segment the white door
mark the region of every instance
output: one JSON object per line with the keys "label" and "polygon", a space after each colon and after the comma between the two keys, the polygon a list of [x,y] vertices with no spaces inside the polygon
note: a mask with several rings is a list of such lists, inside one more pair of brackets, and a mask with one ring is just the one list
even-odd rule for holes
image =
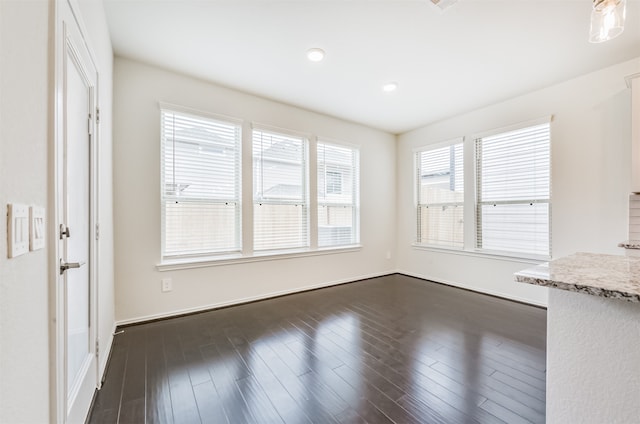
{"label": "white door", "polygon": [[58,123],[62,126],[61,138],[58,142],[58,192],[59,264],[58,295],[60,300],[57,315],[63,322],[58,327],[58,338],[60,359],[57,364],[63,365],[64,371],[59,369],[58,378],[65,382],[57,387],[64,392],[64,405],[58,405],[65,410],[61,414],[67,423],[84,423],[97,384],[95,276],[95,206],[93,200],[95,196],[94,160],[95,156],[95,91],[97,74],[74,19],[63,19],[61,35],[64,39],[61,72],[62,91],[57,105],[60,115]]}

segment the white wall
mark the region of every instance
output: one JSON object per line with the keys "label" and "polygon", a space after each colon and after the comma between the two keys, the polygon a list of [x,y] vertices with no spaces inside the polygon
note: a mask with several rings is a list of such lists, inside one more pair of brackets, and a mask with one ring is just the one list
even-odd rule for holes
{"label": "white wall", "polygon": [[[53,142],[49,126],[52,121],[51,103],[54,83],[52,70],[53,2],[48,0],[14,1],[2,0],[0,5],[0,208],[5,212],[7,203],[14,202],[47,207],[49,212],[53,196],[51,179],[52,166],[50,151]],[[0,344],[0,423],[50,423],[51,390],[50,377],[51,373],[49,344],[55,333],[49,333],[54,311],[50,308],[54,285],[49,279],[48,271],[50,250],[47,248],[12,259],[7,259],[6,226],[4,222],[0,227]],[[114,326],[113,287],[113,254],[111,156],[112,54],[102,3],[97,0],[80,0],[80,9],[90,43],[96,55],[100,78],[99,88],[102,123],[100,130],[100,218],[102,226],[99,256],[100,338],[107,340]],[[100,360],[104,368],[109,350],[104,348]]]}
{"label": "white wall", "polygon": [[[116,58],[114,72],[114,170],[116,294],[116,317],[119,322],[127,322],[189,310],[231,303],[269,295],[391,272],[395,269],[394,259],[386,260],[386,253],[395,249],[395,137],[379,131],[211,84],[122,58]],[[154,266],[160,262],[160,144],[159,101],[170,103],[287,129],[302,131],[357,145],[361,147],[361,251],[328,255],[238,264],[174,271],[158,272]],[[161,293],[160,279],[173,278],[173,292]]]}
{"label": "white wall", "polygon": [[98,190],[99,200],[98,221],[100,228],[100,237],[98,243],[99,264],[98,269],[98,336],[101,348],[99,362],[101,376],[106,366],[115,325],[114,287],[113,204],[112,134],[113,76],[113,52],[102,0],[80,0],[78,4],[86,32],[85,36],[90,44],[94,54],[99,75],[98,99],[100,111],[99,137]]}
{"label": "white wall", "polygon": [[547,360],[547,406],[546,416],[548,424],[581,423],[587,424],[614,423],[638,423],[640,415],[640,325],[640,306],[635,303],[552,289],[549,294]]}
{"label": "white wall", "polygon": [[623,77],[640,71],[640,59],[635,59],[544,89],[421,128],[402,135],[398,139],[397,163],[398,177],[397,265],[401,272],[501,296],[546,305],[547,288],[513,283],[512,273],[531,265],[515,261],[421,250],[410,247],[414,237],[414,211],[413,148],[464,136],[469,136],[489,130],[552,115],[552,251],[555,258],[579,251],[624,254],[616,245],[627,238],[628,197],[630,189],[630,94]]}
{"label": "white wall", "polygon": [[49,374],[48,279],[47,268],[48,248],[7,260],[7,247],[6,204],[12,202],[43,206],[48,206],[48,157],[49,79],[48,70],[49,3],[45,1],[0,1],[0,209],[3,217],[0,227],[0,423],[44,423],[49,421]]}

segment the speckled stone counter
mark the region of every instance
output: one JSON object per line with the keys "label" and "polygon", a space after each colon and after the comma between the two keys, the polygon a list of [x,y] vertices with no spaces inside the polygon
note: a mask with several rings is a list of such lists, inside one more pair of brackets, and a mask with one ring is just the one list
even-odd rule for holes
{"label": "speckled stone counter", "polygon": [[622,242],[618,244],[618,247],[621,247],[627,249],[634,249],[636,250],[640,249],[640,241],[634,240],[627,240],[629,241]]}
{"label": "speckled stone counter", "polygon": [[555,260],[532,268],[526,269],[515,274],[515,281],[523,283],[544,286],[607,298],[623,299],[632,302],[640,303],[640,257],[634,257],[586,253],[576,253],[576,254]]}

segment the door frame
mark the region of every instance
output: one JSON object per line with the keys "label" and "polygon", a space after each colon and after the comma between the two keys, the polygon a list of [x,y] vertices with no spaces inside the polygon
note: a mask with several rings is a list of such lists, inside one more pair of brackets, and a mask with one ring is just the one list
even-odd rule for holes
{"label": "door frame", "polygon": [[[58,423],[66,423],[68,405],[67,376],[67,358],[65,285],[60,273],[60,259],[63,253],[61,248],[59,226],[64,218],[60,212],[65,208],[64,144],[65,140],[65,61],[72,42],[76,44],[80,43],[89,55],[81,58],[95,69],[95,84],[89,95],[91,99],[90,111],[91,117],[89,124],[91,131],[90,154],[89,165],[90,169],[89,228],[90,237],[89,248],[89,315],[90,353],[95,354],[95,378],[99,389],[100,385],[98,339],[98,243],[97,238],[98,210],[98,168],[99,136],[97,116],[99,72],[95,57],[86,37],[87,32],[80,17],[79,7],[75,0],[52,0],[53,85],[52,102],[52,144],[49,156],[50,162],[50,195],[48,219],[49,225],[49,261],[51,320],[50,331],[50,417]],[[72,40],[72,31],[80,34],[80,39]]]}

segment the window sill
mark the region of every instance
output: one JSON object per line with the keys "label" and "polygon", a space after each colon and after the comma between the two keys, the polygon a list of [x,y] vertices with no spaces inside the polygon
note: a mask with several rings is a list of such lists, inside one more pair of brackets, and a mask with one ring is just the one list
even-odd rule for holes
{"label": "window sill", "polygon": [[327,248],[319,248],[316,250],[294,250],[280,251],[256,252],[251,256],[244,256],[241,254],[235,254],[212,257],[187,258],[166,260],[156,265],[156,269],[161,272],[188,269],[209,267],[225,265],[258,262],[295,258],[343,253],[356,252],[362,249],[362,245],[350,245],[346,246]]}
{"label": "window sill", "polygon": [[443,247],[429,246],[412,243],[412,247],[417,250],[423,250],[441,253],[457,255],[483,258],[528,264],[537,265],[551,260],[551,257],[546,257],[531,255],[522,255],[510,254],[503,252],[492,252],[472,250],[467,250]]}

